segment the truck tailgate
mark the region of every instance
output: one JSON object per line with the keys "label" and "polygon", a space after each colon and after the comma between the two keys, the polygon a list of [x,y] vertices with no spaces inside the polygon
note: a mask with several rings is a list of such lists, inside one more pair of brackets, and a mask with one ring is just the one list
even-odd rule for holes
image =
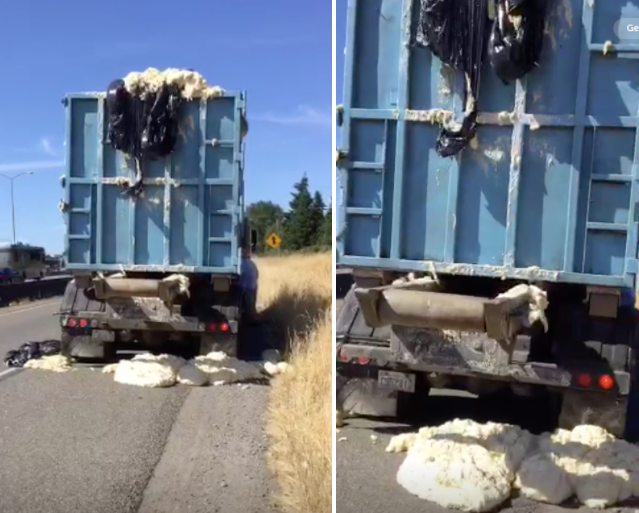
{"label": "truck tailgate", "polygon": [[174,153],[166,159],[142,163],[144,179],[144,195],[137,198],[124,194],[120,184],[123,179],[135,177],[135,163],[121,152],[114,149],[107,140],[107,116],[104,94],[73,94],[65,99],[67,132],[65,193],[63,209],[67,224],[67,270],[89,270],[230,273],[240,273],[239,227],[243,221],[242,204],[243,147],[241,129],[245,100],[244,93],[227,93],[223,96],[182,104],[180,112],[180,136]]}
{"label": "truck tailgate", "polygon": [[540,65],[521,80],[505,86],[485,60],[478,100],[480,126],[475,140],[455,158],[440,158],[435,150],[439,127],[431,121],[439,108],[460,115],[463,108],[464,77],[444,66],[429,50],[414,43],[421,0],[349,0],[341,156],[339,163],[344,198],[339,213],[339,263],[344,266],[410,271],[435,270],[439,273],[633,287],[637,264],[637,225],[635,207],[638,190],[637,114],[639,110],[639,46],[622,43],[613,28],[620,18],[639,18],[638,0],[583,1],[569,0],[551,2]]}

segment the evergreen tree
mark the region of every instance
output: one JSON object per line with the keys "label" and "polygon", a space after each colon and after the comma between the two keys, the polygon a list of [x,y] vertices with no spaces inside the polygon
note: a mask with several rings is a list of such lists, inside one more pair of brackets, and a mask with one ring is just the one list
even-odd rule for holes
{"label": "evergreen tree", "polygon": [[313,216],[313,224],[314,230],[313,245],[321,245],[321,232],[324,221],[326,207],[322,196],[320,192],[316,191],[313,198],[312,208]]}
{"label": "evergreen tree", "polygon": [[294,187],[295,192],[293,192],[285,222],[284,229],[283,245],[288,249],[293,250],[299,250],[310,246],[314,243],[317,234],[316,229],[316,217],[313,208],[313,199],[309,190],[309,184],[307,176],[304,174],[300,182],[296,183]]}
{"label": "evergreen tree", "polygon": [[320,245],[325,246],[332,247],[333,242],[332,237],[332,205],[329,205],[323,218],[320,233]]}

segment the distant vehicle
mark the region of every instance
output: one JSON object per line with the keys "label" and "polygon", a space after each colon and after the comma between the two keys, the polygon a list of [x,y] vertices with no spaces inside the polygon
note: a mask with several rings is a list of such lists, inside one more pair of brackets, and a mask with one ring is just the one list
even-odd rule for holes
{"label": "distant vehicle", "polygon": [[23,281],[22,277],[15,271],[8,267],[0,268],[0,285],[19,283]]}
{"label": "distant vehicle", "polygon": [[12,282],[23,280],[34,279],[38,280],[44,277],[45,273],[45,249],[41,247],[19,244],[10,244],[0,245],[0,282],[11,278]]}
{"label": "distant vehicle", "polygon": [[59,274],[62,270],[62,265],[61,258],[52,257],[46,256],[45,259],[45,275],[50,275]]}

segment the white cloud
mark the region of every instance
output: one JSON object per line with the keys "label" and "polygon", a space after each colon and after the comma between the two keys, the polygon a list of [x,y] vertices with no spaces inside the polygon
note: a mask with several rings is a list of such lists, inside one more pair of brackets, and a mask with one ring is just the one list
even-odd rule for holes
{"label": "white cloud", "polygon": [[253,120],[277,124],[294,125],[299,125],[320,126],[325,127],[332,126],[334,120],[330,113],[321,111],[305,105],[301,105],[292,114],[276,114],[269,112],[262,115],[252,116],[249,117],[249,123]]}
{"label": "white cloud", "polygon": [[24,154],[30,154],[34,155],[36,154],[45,155],[49,157],[54,157],[59,156],[63,148],[58,145],[53,143],[51,139],[43,136],[38,142],[26,147],[19,147],[14,146],[8,149],[4,148],[2,149],[2,153],[10,152]]}
{"label": "white cloud", "polygon": [[0,172],[10,172],[33,171],[53,169],[58,169],[64,166],[64,160],[44,160],[42,161],[31,161],[7,163],[0,163]]}
{"label": "white cloud", "polygon": [[57,155],[57,151],[53,148],[53,146],[51,142],[48,138],[44,137],[40,139],[40,149],[46,154],[50,156],[55,156]]}

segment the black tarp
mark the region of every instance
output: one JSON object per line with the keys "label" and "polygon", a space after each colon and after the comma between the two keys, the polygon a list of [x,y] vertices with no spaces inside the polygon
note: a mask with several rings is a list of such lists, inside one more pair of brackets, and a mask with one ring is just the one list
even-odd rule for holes
{"label": "black tarp", "polygon": [[37,359],[46,356],[54,355],[59,353],[61,349],[59,340],[47,340],[42,342],[28,342],[22,345],[16,350],[11,350],[6,353],[4,360],[4,364],[9,367],[23,367],[26,362],[33,359]]}
{"label": "black tarp", "polygon": [[[546,8],[546,0],[421,0],[416,40],[419,45],[429,48],[444,64],[464,73],[466,80],[464,95],[464,115],[461,122],[443,127],[438,137],[436,149],[441,157],[453,156],[464,149],[477,132],[477,105],[480,92],[480,74],[486,53],[497,75],[505,82],[521,78],[536,66],[542,49]],[[495,20],[490,20],[495,10]]]}
{"label": "black tarp", "polygon": [[444,63],[465,74],[467,84],[464,96],[465,111],[461,126],[455,129],[444,127],[440,132],[437,143],[437,151],[439,155],[445,157],[454,155],[461,151],[474,136],[477,128],[476,122],[480,75],[488,26],[488,0],[421,0],[417,35],[417,43],[427,47]]}
{"label": "black tarp", "polygon": [[127,184],[125,188],[131,195],[137,195],[142,191],[143,168],[144,162],[164,158],[173,152],[177,141],[179,126],[178,112],[183,99],[179,87],[172,85],[162,85],[157,92],[147,91],[140,94],[128,92],[122,79],[116,79],[108,85],[106,100],[108,115],[108,139],[114,148],[123,152],[134,159],[136,166],[136,178],[134,184]]}
{"label": "black tarp", "polygon": [[537,66],[543,48],[544,30],[546,11],[546,0],[497,0],[496,18],[493,23],[488,46],[488,52],[489,60],[496,74],[506,83],[514,81],[523,77]]}

